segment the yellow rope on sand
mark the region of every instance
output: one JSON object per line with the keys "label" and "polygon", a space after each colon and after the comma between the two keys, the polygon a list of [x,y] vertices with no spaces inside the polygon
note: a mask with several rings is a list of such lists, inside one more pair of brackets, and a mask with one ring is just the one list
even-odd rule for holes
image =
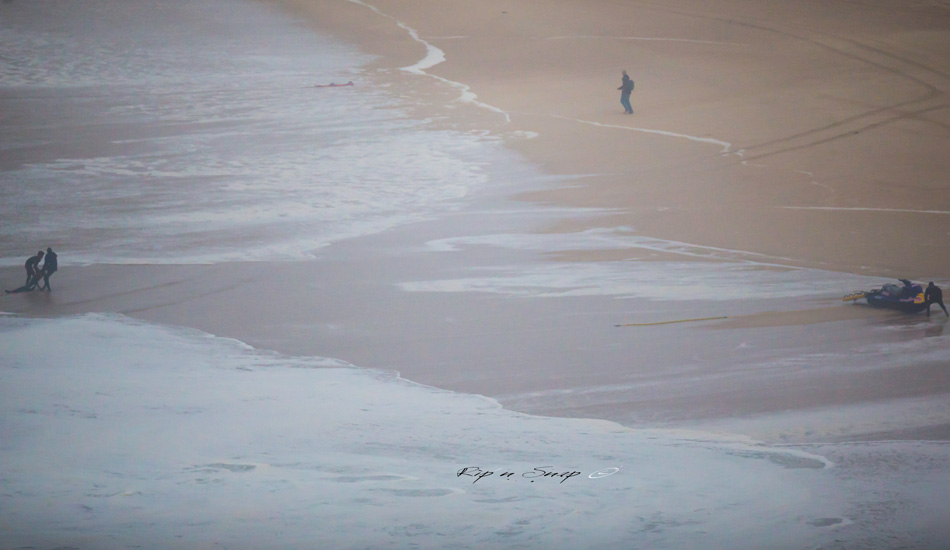
{"label": "yellow rope on sand", "polygon": [[715,317],[696,318],[677,320],[646,323],[637,323],[619,324],[615,325],[616,327],[637,326],[647,326],[668,324],[677,323],[699,321],[723,319],[729,318],[726,316],[719,316]]}

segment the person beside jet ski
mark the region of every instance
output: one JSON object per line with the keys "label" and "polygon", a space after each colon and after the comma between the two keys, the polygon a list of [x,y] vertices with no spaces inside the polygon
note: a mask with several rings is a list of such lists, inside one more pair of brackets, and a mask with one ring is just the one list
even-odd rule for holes
{"label": "person beside jet ski", "polygon": [[[943,302],[942,289],[930,281],[924,292],[924,304],[926,308],[927,315],[930,316],[930,306],[933,304],[938,304],[948,318],[950,314]],[[899,296],[902,300],[915,297],[920,293],[920,286],[913,284],[909,279],[898,279],[904,285],[901,287]],[[889,285],[895,288],[896,285]]]}
{"label": "person beside jet ski", "polygon": [[939,305],[949,319],[950,317],[950,313],[948,313],[947,307],[943,304],[942,290],[931,281],[925,291],[925,303],[928,318],[930,315],[930,306],[935,303]]}

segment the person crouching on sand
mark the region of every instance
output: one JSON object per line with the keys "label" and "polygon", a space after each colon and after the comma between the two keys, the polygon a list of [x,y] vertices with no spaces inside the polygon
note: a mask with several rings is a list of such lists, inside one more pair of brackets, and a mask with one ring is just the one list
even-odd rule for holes
{"label": "person crouching on sand", "polygon": [[930,306],[935,303],[940,306],[949,318],[950,314],[943,302],[942,297],[942,290],[931,281],[925,291],[925,302],[928,318],[930,315]]}
{"label": "person crouching on sand", "polygon": [[32,256],[26,261],[25,266],[27,276],[25,285],[14,290],[6,290],[5,293],[15,293],[27,291],[32,291],[36,286],[41,273],[38,267],[39,261],[44,257],[44,252],[38,251],[36,255]]}

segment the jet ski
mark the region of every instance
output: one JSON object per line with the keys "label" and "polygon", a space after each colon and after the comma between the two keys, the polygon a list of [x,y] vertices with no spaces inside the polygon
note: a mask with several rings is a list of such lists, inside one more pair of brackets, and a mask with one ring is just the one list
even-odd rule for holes
{"label": "jet ski", "polygon": [[843,301],[857,301],[863,299],[872,307],[884,309],[891,309],[908,313],[918,313],[925,310],[926,306],[923,287],[905,279],[899,279],[903,286],[891,283],[885,284],[880,288],[867,291],[859,291],[853,292],[843,297]]}

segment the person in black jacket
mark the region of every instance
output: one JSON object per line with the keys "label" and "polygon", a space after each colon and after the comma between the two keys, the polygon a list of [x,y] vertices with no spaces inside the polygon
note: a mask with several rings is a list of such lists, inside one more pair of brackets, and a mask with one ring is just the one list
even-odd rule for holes
{"label": "person in black jacket", "polygon": [[634,83],[625,70],[622,73],[622,85],[617,89],[621,91],[621,103],[625,110],[625,114],[632,114],[633,110],[629,100],[634,87]]}
{"label": "person in black jacket", "polygon": [[58,265],[57,254],[48,246],[45,256],[43,267],[40,273],[41,273],[44,281],[44,286],[39,287],[40,289],[44,289],[51,292],[49,277],[58,270]]}
{"label": "person in black jacket", "polygon": [[949,318],[950,314],[943,302],[942,297],[942,290],[931,281],[925,291],[925,303],[927,307],[927,315],[930,316],[930,305],[935,303],[940,306]]}
{"label": "person in black jacket", "polygon": [[42,251],[38,251],[36,255],[30,257],[25,263],[26,273],[27,276],[25,285],[15,290],[6,290],[5,293],[15,293],[27,291],[32,291],[36,286],[40,276],[41,272],[38,266],[40,260],[43,258],[44,254]]}

